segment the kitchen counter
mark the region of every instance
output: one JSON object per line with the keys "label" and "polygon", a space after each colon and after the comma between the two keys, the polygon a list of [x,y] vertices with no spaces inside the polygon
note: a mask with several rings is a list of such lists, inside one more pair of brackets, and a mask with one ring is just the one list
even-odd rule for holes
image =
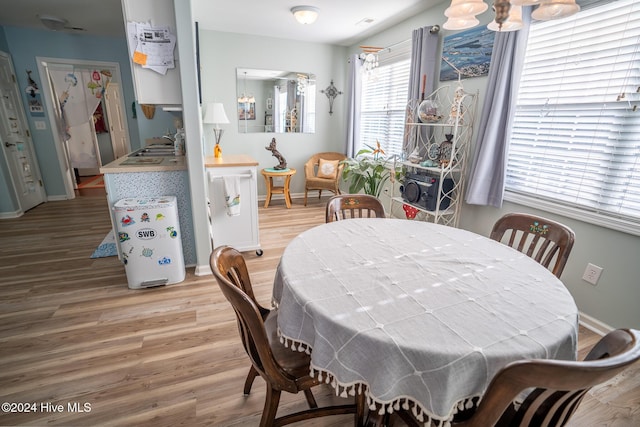
{"label": "kitchen counter", "polygon": [[100,172],[103,174],[141,172],[157,172],[176,171],[187,170],[187,166],[185,156],[181,156],[153,157],[149,156],[145,157],[133,157],[123,156],[100,168]]}
{"label": "kitchen counter", "polygon": [[[104,174],[105,187],[113,226],[115,222],[113,207],[117,201],[126,198],[141,198],[171,196],[175,196],[177,200],[184,262],[188,266],[195,265],[196,261],[194,232],[191,201],[187,167],[185,157],[181,156],[176,157],[172,156],[162,157],[148,156],[132,157],[124,156],[100,168],[100,172]],[[117,242],[118,252],[120,252],[119,243]],[[114,225],[113,230],[118,234]]]}
{"label": "kitchen counter", "polygon": [[224,155],[220,158],[216,158],[213,156],[207,156],[205,159],[205,167],[208,168],[219,167],[256,166],[260,163],[254,159],[250,156],[241,154],[237,155]]}

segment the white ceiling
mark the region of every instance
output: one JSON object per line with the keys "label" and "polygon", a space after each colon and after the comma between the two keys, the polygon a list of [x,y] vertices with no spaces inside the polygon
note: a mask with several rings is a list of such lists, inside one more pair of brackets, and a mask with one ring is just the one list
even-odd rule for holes
{"label": "white ceiling", "polygon": [[[202,0],[192,0],[194,18],[202,29],[257,35],[311,42],[334,44],[347,46],[396,24],[444,0],[299,0]],[[107,36],[123,35],[124,31],[120,0],[0,0],[0,25],[44,29],[37,15],[51,15],[68,20],[68,32]],[[300,25],[292,16],[290,9],[298,5],[310,5],[320,9],[319,19],[312,25]],[[374,19],[372,24],[357,24],[366,19]],[[74,27],[85,30],[70,29]]]}

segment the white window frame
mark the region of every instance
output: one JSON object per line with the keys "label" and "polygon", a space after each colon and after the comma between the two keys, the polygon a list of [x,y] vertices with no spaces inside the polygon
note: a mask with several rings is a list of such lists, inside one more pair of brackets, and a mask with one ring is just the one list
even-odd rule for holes
{"label": "white window frame", "polygon": [[[398,53],[395,49],[392,55],[385,53],[380,54],[378,67],[370,72],[363,72],[361,82],[360,137],[355,150],[356,153],[368,146],[376,147],[376,141],[380,143],[381,147],[385,153],[384,157],[401,156],[404,136],[405,120],[411,62],[409,50],[405,49]],[[372,87],[381,91],[372,101],[368,88]],[[393,80],[382,88],[374,86],[378,84],[387,77]],[[407,43],[409,49],[411,44]]]}
{"label": "white window frame", "polygon": [[[625,208],[618,208],[618,213],[604,203],[610,190],[604,186],[595,189],[600,195],[591,202],[577,191],[574,200],[571,187],[576,182],[571,175],[577,170],[573,156],[577,153],[590,161],[597,154],[603,157],[604,145],[618,147],[608,154],[612,160],[601,160],[583,168],[585,180],[578,185],[584,190],[590,190],[589,182],[597,182],[592,177],[596,173],[618,179],[621,173],[627,185],[617,184],[617,188],[632,188],[639,195],[640,175],[640,117],[640,112],[630,113],[634,103],[640,108],[640,94],[635,91],[640,85],[640,70],[636,65],[623,71],[622,77],[615,81],[613,70],[604,87],[588,80],[602,68],[591,67],[592,72],[583,72],[580,78],[573,78],[572,83],[583,81],[592,89],[588,95],[576,96],[567,90],[567,86],[554,86],[553,74],[556,63],[550,62],[537,77],[533,65],[527,70],[528,60],[538,61],[538,66],[555,54],[563,59],[567,58],[580,65],[588,53],[569,58],[578,51],[596,51],[595,44],[606,41],[607,37],[600,36],[570,43],[569,39],[578,33],[580,24],[589,25],[590,32],[596,35],[595,23],[605,23],[604,27],[611,29],[611,39],[618,40],[624,35],[640,42],[640,7],[629,0],[620,0],[614,4],[605,2],[602,8],[592,8],[566,19],[533,24],[530,37],[531,49],[526,60],[520,88],[521,93],[512,131],[509,162],[515,162],[507,167],[505,200],[559,214],[636,235],[640,235],[640,209],[634,206],[639,202],[636,198]],[[577,105],[581,108],[601,108],[598,122],[590,132],[601,137],[585,135],[585,125],[580,123],[580,113],[568,120],[562,116]],[[532,172],[531,178],[515,179],[511,168],[523,170],[537,163],[545,163],[557,171],[557,181],[539,184],[535,182],[544,179],[545,172]],[[609,11],[616,6],[625,10],[624,14],[617,13],[619,21],[621,14],[634,23],[631,29],[625,27],[624,22],[612,23]],[[554,26],[558,29],[548,37],[556,41],[542,48],[545,36],[537,35]],[[636,143],[635,154],[620,156],[615,150],[634,148]],[[636,48],[630,63],[640,63],[640,49]],[[561,45],[571,47],[569,53],[556,53],[555,48]],[[593,99],[595,91],[601,91],[602,107]],[[550,155],[550,162],[539,162],[534,156]],[[551,89],[537,101],[532,93],[541,94],[547,89]],[[613,52],[613,57],[622,56],[621,48]],[[624,100],[616,99],[620,92],[625,92]],[[545,81],[545,85],[529,83],[536,80]],[[536,58],[536,45],[543,52]],[[631,132],[632,136],[625,137],[622,131]],[[565,67],[564,74],[570,72],[572,67]],[[608,162],[616,165],[610,167],[602,166]],[[586,151],[585,146],[593,146],[592,151]],[[626,164],[620,167],[620,158]],[[531,150],[530,158],[524,153]],[[547,114],[541,114],[546,107]],[[537,110],[539,118],[534,117]]]}

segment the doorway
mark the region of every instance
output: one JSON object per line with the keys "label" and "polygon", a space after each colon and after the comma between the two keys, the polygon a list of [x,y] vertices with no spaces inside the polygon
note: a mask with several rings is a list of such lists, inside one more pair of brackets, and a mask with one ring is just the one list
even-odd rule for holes
{"label": "doorway", "polygon": [[[45,103],[55,144],[67,198],[74,198],[79,175],[98,175],[100,167],[131,151],[127,121],[124,114],[125,108],[122,90],[119,63],[36,57],[42,83]],[[70,99],[72,103],[66,104]]]}
{"label": "doorway", "polygon": [[0,52],[0,132],[3,154],[8,167],[10,178],[10,184],[14,190],[13,195],[18,205],[18,216],[30,209],[46,201],[46,197],[33,144],[27,123],[19,88],[16,82],[15,71],[10,56],[4,52]]}

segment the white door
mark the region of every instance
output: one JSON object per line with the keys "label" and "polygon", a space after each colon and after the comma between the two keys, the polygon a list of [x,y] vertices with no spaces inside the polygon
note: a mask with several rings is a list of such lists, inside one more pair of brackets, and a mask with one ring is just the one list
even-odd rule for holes
{"label": "white door", "polygon": [[114,157],[116,159],[125,155],[131,151],[128,136],[128,130],[124,115],[123,109],[124,103],[122,99],[120,84],[111,82],[107,87],[105,92],[106,108],[106,112],[109,125]]}
{"label": "white door", "polygon": [[0,138],[4,155],[10,171],[12,184],[19,204],[20,210],[24,212],[45,201],[45,194],[27,122],[19,89],[16,82],[13,64],[8,54],[0,51]]}

